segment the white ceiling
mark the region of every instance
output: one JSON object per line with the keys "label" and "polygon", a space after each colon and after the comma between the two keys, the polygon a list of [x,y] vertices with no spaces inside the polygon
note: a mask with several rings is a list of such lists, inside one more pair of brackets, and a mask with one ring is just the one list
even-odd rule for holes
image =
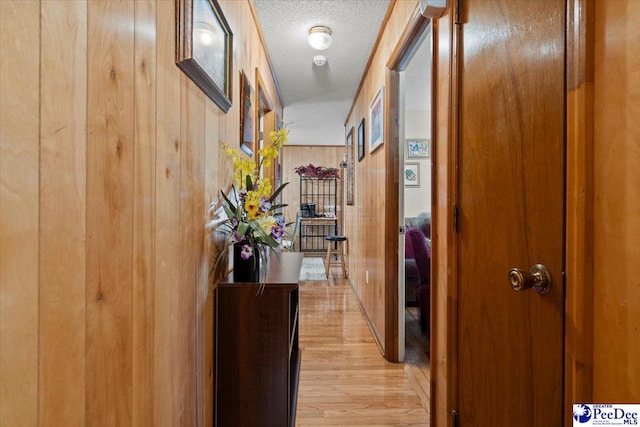
{"label": "white ceiling", "polygon": [[[344,124],[389,5],[389,0],[253,0],[284,103],[284,122],[290,122],[290,144],[317,145],[335,145],[344,144]],[[325,51],[317,51],[310,47],[307,41],[308,30],[317,24],[332,28],[333,44]],[[319,54],[326,56],[327,64],[322,67],[315,66],[312,61],[313,56]]]}

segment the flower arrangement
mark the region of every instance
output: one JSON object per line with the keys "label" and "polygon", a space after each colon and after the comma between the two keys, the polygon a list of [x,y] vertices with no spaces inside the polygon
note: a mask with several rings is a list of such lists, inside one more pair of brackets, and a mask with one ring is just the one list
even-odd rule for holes
{"label": "flower arrangement", "polygon": [[226,155],[232,159],[235,173],[234,188],[236,197],[230,197],[221,192],[224,201],[223,206],[227,219],[220,225],[228,232],[230,245],[242,245],[241,256],[243,260],[251,260],[256,264],[264,249],[279,247],[284,233],[285,219],[278,211],[286,204],[276,204],[277,197],[288,183],[282,184],[274,192],[269,177],[260,177],[260,172],[263,166],[268,167],[278,155],[280,149],[288,140],[288,129],[284,127],[278,131],[269,132],[272,144],[259,150],[259,163],[240,151],[225,144],[224,148]]}
{"label": "flower arrangement", "polygon": [[330,168],[322,166],[315,166],[312,164],[308,164],[310,165],[296,167],[294,170],[298,175],[307,177],[311,177],[321,179],[339,178],[339,170],[336,168]]}

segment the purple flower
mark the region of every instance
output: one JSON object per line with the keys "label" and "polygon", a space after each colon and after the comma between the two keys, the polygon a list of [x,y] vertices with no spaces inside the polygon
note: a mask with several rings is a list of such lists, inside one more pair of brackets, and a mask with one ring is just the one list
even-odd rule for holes
{"label": "purple flower", "polygon": [[272,203],[264,196],[261,197],[260,205],[260,209],[261,211],[266,213],[267,212],[271,209],[272,205]]}
{"label": "purple flower", "polygon": [[271,234],[273,238],[277,240],[281,238],[284,234],[284,229],[281,227],[277,225],[271,228]]}
{"label": "purple flower", "polygon": [[253,249],[250,245],[246,244],[242,246],[241,257],[244,260],[246,260],[253,256]]}

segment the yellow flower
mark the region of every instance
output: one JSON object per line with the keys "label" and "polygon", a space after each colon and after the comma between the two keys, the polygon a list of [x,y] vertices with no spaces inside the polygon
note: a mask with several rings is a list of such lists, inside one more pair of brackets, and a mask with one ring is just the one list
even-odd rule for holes
{"label": "yellow flower", "polygon": [[271,196],[272,190],[272,186],[271,181],[268,177],[265,177],[257,181],[257,187],[259,194],[265,196],[268,200]]}
{"label": "yellow flower", "polygon": [[238,155],[238,151],[232,148],[227,144],[225,143],[223,146],[224,149],[226,154],[228,157],[232,157],[235,161],[235,159]]}
{"label": "yellow flower", "polygon": [[271,234],[271,231],[273,227],[277,225],[276,219],[272,216],[265,216],[258,220],[258,223],[263,231],[267,234]]}
{"label": "yellow flower", "polygon": [[259,212],[259,202],[257,202],[247,197],[245,201],[245,210],[247,214],[250,219],[254,219],[258,216]]}
{"label": "yellow flower", "polygon": [[271,131],[269,135],[271,140],[272,140],[273,144],[277,149],[281,148],[284,144],[288,142],[288,136],[289,130],[285,127],[284,127],[278,131]]}

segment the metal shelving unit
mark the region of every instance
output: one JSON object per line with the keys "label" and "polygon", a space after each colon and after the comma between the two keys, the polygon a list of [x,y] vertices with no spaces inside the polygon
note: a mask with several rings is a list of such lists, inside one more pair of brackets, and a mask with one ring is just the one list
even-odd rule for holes
{"label": "metal shelving unit", "polygon": [[325,235],[338,234],[338,193],[337,178],[319,178],[300,175],[300,208],[302,212],[299,234],[299,247],[301,252],[327,252],[327,243]]}

